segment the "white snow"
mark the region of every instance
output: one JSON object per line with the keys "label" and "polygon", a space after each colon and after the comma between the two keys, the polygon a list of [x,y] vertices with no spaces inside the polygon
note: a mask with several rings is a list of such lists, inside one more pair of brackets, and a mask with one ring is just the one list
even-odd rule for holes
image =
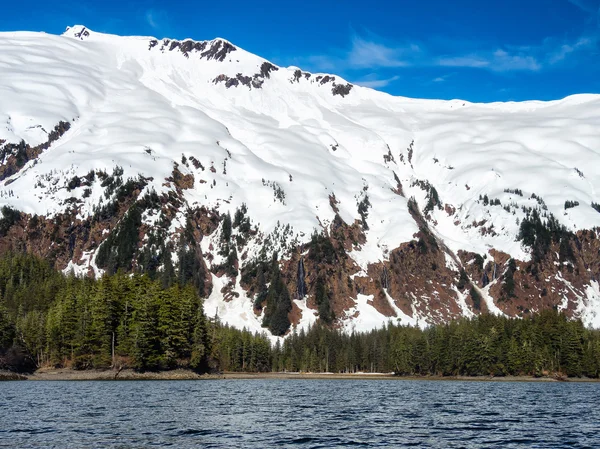
{"label": "white snow", "polygon": [[495,284],[497,280],[492,282],[486,287],[481,289],[474,285],[475,290],[479,292],[485,303],[490,313],[496,315],[501,316],[506,315],[502,311],[494,302],[494,300],[489,293],[491,286]]}
{"label": "white snow", "polygon": [[373,329],[380,328],[390,323],[398,325],[406,325],[424,327],[428,326],[426,320],[420,320],[414,309],[412,317],[405,314],[401,309],[397,307],[393,299],[389,296],[388,292],[384,290],[390,305],[394,311],[395,317],[387,317],[375,309],[372,305],[373,295],[368,295],[358,294],[355,300],[355,306],[346,311],[346,316],[342,318],[341,322],[343,330],[347,332],[365,332]]}
{"label": "white snow", "polygon": [[366,295],[358,294],[355,300],[355,306],[346,312],[346,317],[342,321],[343,329],[347,332],[364,332],[373,329],[380,328],[386,324],[395,321],[391,317],[387,317],[375,309],[369,302],[373,300],[373,295]]}
{"label": "white snow", "polygon": [[[235,289],[240,295],[228,301],[224,301],[220,290],[230,281],[225,277],[220,278],[212,274],[213,289],[210,296],[204,302],[204,311],[206,316],[210,318],[217,316],[224,323],[239,329],[245,329],[255,333],[267,333],[262,326],[262,317],[254,314],[252,300],[242,291]],[[278,337],[270,337],[275,341]]]}
{"label": "white snow", "polygon": [[307,306],[306,299],[301,300],[297,299],[292,301],[300,310],[302,314],[301,318],[299,322],[296,326],[297,331],[303,330],[307,331],[312,325],[314,325],[318,318],[316,310],[311,309]]}
{"label": "white snow", "polygon": [[585,297],[581,299],[580,306],[577,311],[585,326],[600,330],[600,284],[596,281],[592,281],[590,285],[586,288]]}

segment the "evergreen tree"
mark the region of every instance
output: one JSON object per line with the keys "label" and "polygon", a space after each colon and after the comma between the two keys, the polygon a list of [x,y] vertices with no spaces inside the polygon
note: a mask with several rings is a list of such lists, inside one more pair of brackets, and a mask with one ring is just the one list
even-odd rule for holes
{"label": "evergreen tree", "polygon": [[163,262],[163,270],[161,275],[162,285],[165,289],[169,287],[175,283],[177,278],[173,264],[170,250],[168,246],[163,246],[161,251],[161,255]]}
{"label": "evergreen tree", "polygon": [[196,371],[203,372],[208,370],[209,348],[210,343],[209,342],[207,326],[208,326],[206,318],[203,311],[202,305],[198,304],[196,308],[196,314],[193,325],[190,366]]}
{"label": "evergreen tree", "polygon": [[256,275],[257,283],[257,290],[255,299],[254,303],[254,307],[258,309],[262,309],[262,305],[266,298],[268,293],[265,276],[264,267],[264,263],[259,262],[257,269],[257,277]]}
{"label": "evergreen tree", "polygon": [[474,309],[480,311],[481,309],[481,303],[482,299],[481,296],[477,290],[474,286],[471,286],[470,293],[470,297],[473,303],[473,305]]}
{"label": "evergreen tree", "polygon": [[507,300],[516,296],[514,290],[515,290],[514,275],[516,268],[516,264],[515,260],[511,258],[508,262],[508,266],[504,275],[504,281],[501,292],[503,300]]}
{"label": "evergreen tree", "polygon": [[332,323],[335,317],[331,306],[327,289],[323,276],[318,276],[316,284],[316,290],[315,297],[318,309],[320,319],[328,324]]}
{"label": "evergreen tree", "polygon": [[274,335],[283,336],[291,326],[288,315],[292,308],[291,300],[289,292],[281,276],[279,265],[277,258],[277,254],[275,253],[272,260],[271,267],[271,282],[267,291],[266,304],[266,308],[263,320],[263,326],[269,328]]}
{"label": "evergreen tree", "polygon": [[470,281],[467,274],[465,270],[461,268],[460,271],[459,281],[457,285],[457,288],[462,291],[464,288],[470,284]]}
{"label": "evergreen tree", "polygon": [[222,228],[222,232],[221,237],[222,241],[226,243],[230,242],[232,233],[232,221],[231,217],[229,213],[228,213],[223,217]]}
{"label": "evergreen tree", "polygon": [[[399,374],[422,375],[535,375],[587,376],[597,378],[600,374],[600,331],[585,329],[581,321],[569,319],[563,314],[550,309],[520,320],[484,314],[422,329],[391,324],[365,333],[348,333],[326,326],[323,319],[307,331],[292,332],[283,343],[272,347],[264,335],[236,329],[206,319],[195,287],[189,284],[182,286],[177,282],[164,290],[160,281],[138,274],[130,276],[120,273],[97,280],[68,277],[50,269],[46,263],[32,256],[5,254],[0,260],[0,368],[20,371],[32,370],[37,366],[70,366],[76,368],[132,367],[141,370],[150,370],[186,367],[202,372],[212,369],[241,371],[298,370],[346,372],[363,371],[394,371]],[[288,332],[291,301],[276,258],[264,267],[269,283],[264,314],[265,324],[277,335]],[[317,290],[318,297],[327,296],[327,286],[322,273]]]}
{"label": "evergreen tree", "polygon": [[136,369],[143,371],[150,370],[156,370],[162,368],[161,346],[159,322],[159,309],[160,291],[156,285],[151,283],[148,283],[145,293],[139,291],[135,301],[135,306],[132,318],[131,330],[133,341],[132,347],[133,365]]}
{"label": "evergreen tree", "polygon": [[15,337],[15,330],[13,324],[9,321],[7,312],[0,301],[0,355],[7,351],[13,344]]}

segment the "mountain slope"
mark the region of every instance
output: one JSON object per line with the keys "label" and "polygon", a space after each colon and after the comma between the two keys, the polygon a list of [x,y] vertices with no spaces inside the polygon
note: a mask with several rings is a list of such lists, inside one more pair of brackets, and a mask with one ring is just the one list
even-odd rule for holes
{"label": "mountain slope", "polygon": [[[350,84],[336,76],[306,73],[296,68],[280,68],[221,39],[200,42],[104,35],[76,25],[60,36],[21,32],[0,34],[3,58],[0,67],[0,143],[2,154],[0,201],[24,213],[7,222],[3,246],[27,249],[55,259],[59,268],[98,275],[104,270],[149,270],[166,276],[173,264],[173,277],[187,270],[206,296],[206,310],[235,325],[260,330],[265,315],[281,304],[290,322],[304,326],[320,317],[349,328],[368,329],[392,319],[420,325],[487,310],[515,315],[555,305],[585,319],[588,325],[600,326],[599,260],[596,233],[600,215],[591,205],[600,202],[600,96],[580,95],[553,102],[474,104],[461,101],[416,100],[392,96]],[[280,273],[292,299],[262,298]],[[523,221],[539,212],[541,219],[529,241],[523,236]],[[230,231],[222,225],[227,213],[239,218]],[[545,237],[547,224],[555,218],[560,228]],[[276,251],[281,260],[276,269],[270,260]]]}

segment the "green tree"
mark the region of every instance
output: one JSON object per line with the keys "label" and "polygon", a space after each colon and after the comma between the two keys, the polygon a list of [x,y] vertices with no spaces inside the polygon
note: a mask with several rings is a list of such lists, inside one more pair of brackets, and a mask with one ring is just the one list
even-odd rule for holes
{"label": "green tree", "polygon": [[327,287],[324,280],[323,276],[318,276],[316,284],[316,290],[315,297],[318,309],[320,319],[328,324],[332,323],[335,318],[327,291]]}
{"label": "green tree", "polygon": [[271,263],[271,282],[268,289],[266,300],[266,307],[263,320],[263,326],[269,328],[274,335],[283,336],[291,326],[288,315],[292,308],[290,295],[286,285],[282,278],[276,252]]}

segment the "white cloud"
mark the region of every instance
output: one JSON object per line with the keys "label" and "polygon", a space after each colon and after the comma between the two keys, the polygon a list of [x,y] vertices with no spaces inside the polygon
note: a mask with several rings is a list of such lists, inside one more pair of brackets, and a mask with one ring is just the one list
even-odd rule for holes
{"label": "white cloud", "polygon": [[569,55],[579,50],[587,48],[592,46],[594,42],[592,39],[582,37],[576,42],[572,44],[564,44],[562,45],[550,54],[549,61],[550,64],[555,64],[562,61]]}
{"label": "white cloud", "polygon": [[498,49],[493,54],[491,59],[489,68],[494,71],[498,71],[502,72],[509,71],[539,71],[542,67],[535,56],[524,54],[511,54],[504,50]]}
{"label": "white cloud", "polygon": [[[391,69],[396,68],[438,66],[486,69],[497,72],[522,71],[540,71],[543,65],[538,58],[539,48],[533,47],[518,47],[507,49],[500,48],[483,52],[462,54],[457,50],[441,57],[435,55],[425,46],[414,43],[406,43],[402,45],[393,46],[367,39],[354,35],[350,50],[337,56],[329,57],[323,55],[308,57],[308,64],[321,70],[346,70],[344,71],[371,69]],[[451,47],[453,42],[448,42]]]}
{"label": "white cloud", "polygon": [[433,83],[441,83],[446,81],[450,76],[451,75],[445,75],[437,77],[432,80]]}
{"label": "white cloud", "polygon": [[497,72],[522,71],[538,71],[543,67],[534,55],[525,53],[526,47],[521,47],[519,52],[515,53],[502,49],[498,49],[484,53],[483,52],[472,54],[448,57],[442,57],[437,60],[437,65],[448,67],[456,67],[477,68],[486,69]]}
{"label": "white cloud", "polygon": [[[396,80],[400,70],[409,67],[446,67],[480,69],[498,73],[523,72],[538,72],[550,69],[561,64],[580,64],[589,60],[585,53],[594,49],[600,39],[594,35],[582,36],[573,41],[561,40],[549,37],[537,45],[510,45],[491,47],[477,51],[465,51],[466,43],[445,39],[441,45],[439,39],[421,43],[405,42],[394,45],[370,34],[368,39],[353,33],[348,50],[332,50],[330,54],[315,55],[294,60],[295,64],[313,71],[335,72],[339,74],[360,79],[357,84],[374,88],[384,87]],[[373,78],[361,76],[367,69],[376,74]],[[437,83],[445,81],[445,77],[441,76],[431,80]],[[439,50],[440,46],[445,49],[442,54]]]}
{"label": "white cloud", "polygon": [[295,65],[303,66],[310,70],[319,71],[352,71],[386,69],[390,69],[411,66],[420,58],[422,52],[420,46],[414,43],[408,43],[404,45],[391,46],[381,42],[374,38],[366,39],[355,34],[351,38],[351,47],[345,50],[335,49],[331,50],[329,54],[322,54],[288,60]]}
{"label": "white cloud", "polygon": [[445,57],[437,59],[437,64],[434,63],[433,65],[437,65],[449,67],[462,67],[481,68],[485,68],[489,66],[489,61],[479,56],[471,54],[473,55]]}
{"label": "white cloud", "polygon": [[367,68],[378,67],[389,68],[406,66],[411,65],[411,60],[420,53],[420,49],[418,45],[414,44],[398,47],[391,47],[384,44],[361,38],[360,36],[354,35],[352,41],[352,47],[346,58],[348,65],[354,68],[369,67]]}
{"label": "white cloud", "polygon": [[145,16],[146,21],[148,25],[150,25],[153,29],[157,29],[160,27],[159,26],[155,17],[155,12],[152,10],[147,10]]}
{"label": "white cloud", "polygon": [[401,78],[397,75],[390,78],[384,79],[365,79],[353,82],[354,84],[365,87],[372,88],[380,88],[385,87],[391,83]]}
{"label": "white cloud", "polygon": [[593,36],[589,37],[582,36],[575,41],[559,41],[549,38],[539,45],[535,46],[508,46],[491,51],[484,51],[466,54],[448,55],[439,58],[431,65],[437,65],[445,67],[455,67],[478,68],[498,72],[535,72],[544,70],[570,59],[577,64],[576,53],[593,49],[599,39]]}

